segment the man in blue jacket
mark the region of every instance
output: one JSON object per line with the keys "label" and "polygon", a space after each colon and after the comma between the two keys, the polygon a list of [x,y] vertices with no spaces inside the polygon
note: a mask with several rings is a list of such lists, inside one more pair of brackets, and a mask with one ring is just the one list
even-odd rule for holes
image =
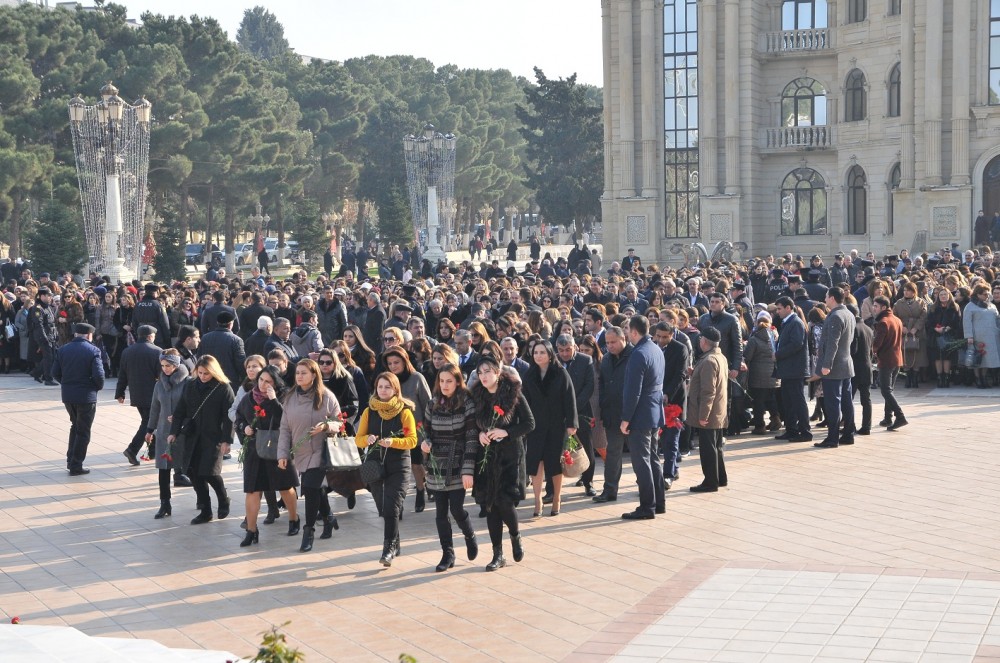
{"label": "man in blue jacket", "polygon": [[96,414],[97,392],[103,388],[105,379],[101,351],[92,342],[95,327],[85,323],[77,323],[74,327],[74,339],[59,349],[54,360],[52,374],[61,384],[61,397],[71,420],[67,454],[67,468],[71,477],[89,474],[90,470],[83,467],[91,437],[91,430]]}
{"label": "man in blue jacket", "polygon": [[634,346],[626,366],[625,385],[622,403],[622,419],[620,430],[627,437],[629,449],[639,491],[640,505],[633,511],[622,515],[622,519],[631,520],[653,519],[655,514],[665,514],[665,488],[662,468],[659,457],[652,445],[653,434],[664,424],[663,400],[664,364],[663,353],[650,337],[647,317],[636,315],[629,319],[628,328],[629,339]]}
{"label": "man in blue jacket", "polygon": [[775,369],[774,376],[781,380],[780,393],[780,400],[785,429],[785,433],[778,435],[776,439],[794,442],[805,442],[813,440],[809,425],[809,416],[805,393],[805,379],[809,376],[808,359],[808,349],[805,326],[796,313],[792,299],[783,295],[775,301],[777,319],[780,320],[779,336],[775,351]]}

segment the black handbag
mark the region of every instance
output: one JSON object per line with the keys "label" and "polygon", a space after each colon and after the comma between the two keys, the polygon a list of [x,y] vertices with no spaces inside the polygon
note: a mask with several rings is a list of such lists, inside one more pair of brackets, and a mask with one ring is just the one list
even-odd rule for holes
{"label": "black handbag", "polygon": [[384,463],[384,455],[377,450],[373,450],[359,468],[361,479],[366,486],[375,483],[384,479],[386,475],[386,471]]}
{"label": "black handbag", "polygon": [[218,388],[217,384],[202,401],[192,416],[187,418],[183,421],[179,431],[179,433],[189,439],[194,437],[197,433],[197,425],[196,418],[207,401]]}
{"label": "black handbag", "polygon": [[255,447],[257,455],[264,460],[276,461],[278,454],[278,443],[279,431],[271,430],[258,430],[256,433]]}

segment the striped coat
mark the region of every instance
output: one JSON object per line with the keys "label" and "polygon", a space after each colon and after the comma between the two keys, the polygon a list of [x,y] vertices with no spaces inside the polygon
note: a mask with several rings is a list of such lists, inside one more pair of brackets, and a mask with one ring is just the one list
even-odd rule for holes
{"label": "striped coat", "polygon": [[478,437],[479,431],[475,418],[475,407],[471,396],[467,396],[464,405],[453,412],[445,410],[438,405],[439,398],[435,398],[426,405],[423,421],[423,429],[430,442],[433,463],[429,457],[424,465],[427,472],[427,484],[432,490],[439,491],[459,490],[463,488],[462,479],[463,464],[469,461],[474,462],[479,445]]}

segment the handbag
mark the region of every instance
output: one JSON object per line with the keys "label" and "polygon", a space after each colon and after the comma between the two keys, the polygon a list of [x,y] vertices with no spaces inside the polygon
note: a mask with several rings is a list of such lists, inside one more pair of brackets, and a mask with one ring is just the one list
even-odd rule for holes
{"label": "handbag", "polygon": [[936,338],[936,342],[938,350],[943,352],[955,341],[949,333],[943,333]]}
{"label": "handbag", "polygon": [[981,361],[981,356],[977,350],[976,345],[973,343],[968,345],[965,351],[962,355],[960,365],[966,368],[977,368]]}
{"label": "handbag", "polygon": [[183,421],[179,430],[180,434],[188,438],[193,437],[197,432],[197,427],[196,418],[207,401],[218,388],[220,386],[217,384],[202,401],[192,416],[187,418]]}
{"label": "handbag", "polygon": [[328,467],[333,471],[347,471],[356,469],[362,465],[362,463],[358,448],[353,439],[349,437],[337,436],[328,436],[326,439],[326,446],[328,457]]}
{"label": "handbag", "polygon": [[904,350],[916,350],[920,349],[920,338],[913,334],[907,334],[904,336],[903,347]]}
{"label": "handbag", "polygon": [[269,430],[257,430],[256,433],[255,447],[257,455],[264,460],[276,461],[278,454],[278,442],[279,432],[269,428]]}
{"label": "handbag", "polygon": [[17,331],[13,323],[8,322],[5,326],[5,334],[7,339],[10,340],[14,339],[17,334]]}
{"label": "handbag", "polygon": [[384,463],[384,457],[379,452],[374,452],[369,454],[368,458],[360,464],[359,469],[361,479],[366,486],[377,482],[385,478],[386,474]]}
{"label": "handbag", "polygon": [[[574,450],[565,449],[563,453],[560,457],[560,461],[562,468],[562,474],[567,478],[576,478],[580,476],[590,468],[590,461],[582,444],[581,444]],[[567,460],[567,453],[570,458]]]}

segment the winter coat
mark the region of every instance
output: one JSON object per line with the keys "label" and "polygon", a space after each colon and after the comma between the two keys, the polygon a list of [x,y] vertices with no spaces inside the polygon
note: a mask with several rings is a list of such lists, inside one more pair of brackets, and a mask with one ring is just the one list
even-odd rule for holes
{"label": "winter coat", "polygon": [[314,325],[302,324],[293,331],[290,335],[289,340],[297,356],[302,357],[306,357],[311,353],[318,352],[324,348],[323,338],[318,328]]}
{"label": "winter coat", "polygon": [[203,477],[220,475],[222,458],[221,444],[232,442],[233,426],[228,413],[234,399],[233,391],[229,385],[220,383],[213,379],[205,383],[196,378],[187,381],[184,386],[181,398],[173,414],[170,430],[170,434],[178,437],[184,423],[189,419],[193,419],[194,433],[184,441],[186,455],[190,454],[191,459],[188,473]]}
{"label": "winter coat", "polygon": [[403,398],[414,404],[415,420],[419,413],[424,413],[427,405],[431,399],[431,391],[425,378],[419,372],[413,372],[405,381],[401,379],[401,389]]}
{"label": "winter coat", "polygon": [[66,404],[78,404],[97,403],[97,392],[103,388],[105,380],[101,351],[85,338],[76,337],[57,351],[52,368],[52,376],[60,382],[62,402]]}
{"label": "winter coat", "polygon": [[854,331],[856,323],[854,315],[847,310],[845,306],[840,305],[832,309],[824,321],[819,346],[817,353],[818,365],[815,371],[818,375],[823,368],[830,369],[830,373],[822,377],[833,380],[843,380],[853,377],[854,372],[850,354],[850,350],[854,337]]}
{"label": "winter coat", "polygon": [[777,345],[777,334],[770,328],[758,326],[748,340],[744,353],[744,360],[748,367],[748,388],[773,389],[779,386],[779,380],[774,376],[775,362],[773,347]]}
{"label": "winter coat", "polygon": [[892,309],[893,314],[898,318],[904,330],[903,335],[907,335],[906,330],[917,328],[916,338],[920,341],[920,347],[915,350],[909,350],[905,351],[906,359],[906,366],[914,368],[924,368],[928,366],[927,345],[928,341],[925,331],[928,313],[928,307],[926,301],[916,296],[911,299],[903,298],[896,302]]}
{"label": "winter coat", "polygon": [[244,374],[244,364],[246,356],[243,341],[237,334],[225,329],[217,329],[203,336],[198,351],[198,356],[205,356],[210,355],[216,358],[231,384],[241,384]]}
{"label": "winter coat", "polygon": [[467,395],[463,404],[451,410],[442,398],[436,398],[425,406],[423,417],[423,431],[431,446],[430,455],[424,465],[427,471],[427,484],[434,491],[463,489],[462,478],[463,470],[467,462],[474,462],[480,445],[478,438],[479,430],[476,424],[475,404],[471,395]]}
{"label": "winter coat", "polygon": [[[725,357],[718,347],[702,355],[695,365],[691,378],[688,397],[687,418],[686,423],[693,428],[716,430],[725,428],[727,424],[727,398],[729,366]],[[707,420],[707,425],[700,424],[702,420]]]}
{"label": "winter coat", "polygon": [[[473,498],[489,512],[498,504],[517,504],[525,498],[527,478],[526,465],[526,436],[531,433],[536,424],[536,420],[521,390],[521,385],[508,379],[501,379],[496,393],[492,394],[479,383],[472,389],[475,411],[477,430],[500,428],[508,432],[508,437],[484,447],[480,443],[474,458],[466,458],[462,475],[474,477]],[[493,409],[498,406],[505,412],[498,417]]]}
{"label": "winter coat", "polygon": [[894,315],[890,309],[877,316],[875,323],[872,350],[877,360],[877,364],[880,371],[885,370],[897,369],[903,367],[903,357],[902,348],[904,333],[899,318]]}
{"label": "winter coat", "polygon": [[153,391],[161,373],[159,360],[161,352],[160,348],[148,342],[137,342],[126,349],[122,355],[116,391],[116,398],[124,398],[127,387],[131,405],[138,408],[149,408],[153,397]]}
{"label": "winter coat", "polygon": [[992,303],[988,303],[983,307],[978,306],[976,302],[970,302],[965,308],[963,315],[963,323],[964,335],[966,339],[972,338],[977,346],[983,343],[985,352],[981,360],[979,368],[995,368],[1000,367],[1000,339],[998,339],[997,322],[998,313],[997,309]]}
{"label": "winter coat", "polygon": [[183,454],[184,439],[182,435],[176,439],[172,449],[168,446],[167,441],[172,425],[171,420],[183,394],[184,387],[190,376],[188,370],[184,365],[180,365],[171,376],[161,374],[154,389],[147,431],[155,436],[155,464],[158,469],[171,469],[174,464],[161,456],[168,453],[179,463]]}
{"label": "winter coat", "polygon": [[863,324],[857,324],[855,332],[855,339],[851,351],[856,375],[852,379],[852,385],[855,387],[872,385],[873,381],[872,349],[874,341],[874,334],[871,328]]}
{"label": "winter coat", "polygon": [[537,474],[539,463],[544,462],[546,474],[550,476],[562,474],[560,459],[566,437],[566,428],[579,428],[575,392],[572,381],[566,370],[558,364],[551,364],[543,378],[538,366],[532,366],[524,377],[523,389],[528,403],[535,417],[536,425],[527,438],[526,462],[528,474]]}
{"label": "winter coat", "polygon": [[317,326],[322,336],[322,344],[327,347],[332,341],[342,339],[344,330],[347,325],[347,313],[343,303],[335,298],[329,307],[325,299],[321,299],[315,309],[318,317]]}
{"label": "winter coat", "polygon": [[284,414],[281,420],[278,451],[278,460],[292,458],[297,473],[302,474],[309,469],[326,467],[328,462],[326,456],[326,433],[310,436],[309,431],[319,423],[328,420],[336,421],[340,413],[340,407],[335,397],[326,390],[319,409],[315,409],[313,393],[303,393],[298,387],[290,391],[284,402]]}

